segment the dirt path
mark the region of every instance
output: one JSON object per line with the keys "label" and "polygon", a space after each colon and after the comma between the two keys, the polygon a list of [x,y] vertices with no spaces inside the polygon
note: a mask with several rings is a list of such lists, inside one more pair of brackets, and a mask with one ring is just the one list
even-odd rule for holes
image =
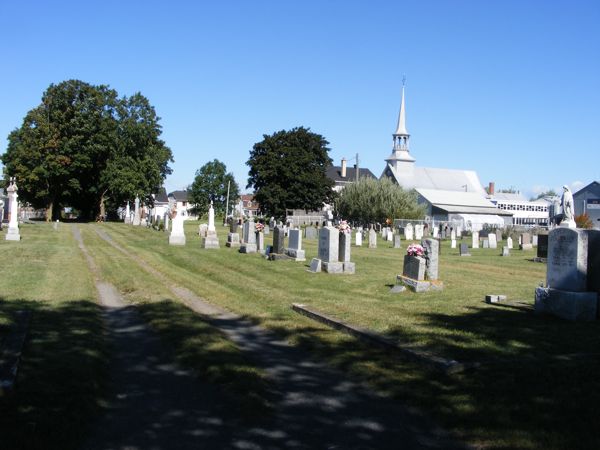
{"label": "dirt path", "polygon": [[[257,426],[234,430],[239,439],[233,439],[224,446],[212,447],[208,441],[201,448],[299,448],[358,449],[466,448],[458,443],[420,414],[409,410],[396,402],[378,395],[362,384],[350,380],[343,374],[315,361],[309,355],[279,339],[272,333],[233,314],[207,302],[186,288],[176,285],[163,274],[132,255],[128,251],[112,240],[104,230],[94,227],[99,236],[168,286],[174,295],[190,308],[207,318],[209,322],[222,330],[242,349],[252,353],[253,359],[262,366],[272,381],[276,408],[275,415]],[[172,447],[157,446],[152,448],[185,448],[176,445]],[[200,408],[193,401],[189,408]],[[182,420],[189,414],[182,411]],[[201,399],[196,399],[201,403],[207,403]],[[155,413],[163,414],[158,408]],[[122,389],[124,394],[130,391]]]}

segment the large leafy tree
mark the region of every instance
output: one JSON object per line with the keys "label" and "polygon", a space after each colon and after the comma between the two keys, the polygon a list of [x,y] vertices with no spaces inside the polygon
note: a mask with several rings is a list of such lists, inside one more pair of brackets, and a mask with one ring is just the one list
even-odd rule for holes
{"label": "large leafy tree", "polygon": [[263,135],[263,140],[254,145],[247,164],[250,168],[247,188],[254,187],[256,199],[260,206],[261,212],[277,217],[285,216],[286,209],[302,209],[313,210],[320,209],[324,203],[330,203],[333,197],[333,181],[326,176],[326,170],[332,161],[328,155],[328,143],[322,135],[311,132],[309,128],[299,127],[288,131],[283,130],[270,135]]}
{"label": "large leafy tree", "polygon": [[194,182],[189,189],[189,197],[190,201],[198,212],[202,213],[207,210],[210,202],[212,199],[216,211],[221,213],[225,211],[228,187],[229,184],[229,200],[235,202],[239,195],[239,188],[232,173],[228,173],[225,164],[215,158],[196,171]]}
{"label": "large leafy tree", "polygon": [[83,217],[90,218],[103,211],[106,200],[111,198],[113,206],[124,199],[156,190],[170,171],[167,163],[172,160],[171,152],[159,138],[161,130],[154,110],[141,94],[120,98],[115,91],[106,86],[94,86],[78,80],[68,80],[56,85],[52,84],[43,94],[41,104],[27,113],[21,126],[9,134],[7,151],[1,158],[6,168],[6,176],[15,176],[19,185],[21,198],[39,208],[46,208],[48,219],[58,217],[61,206],[70,205],[81,211]]}
{"label": "large leafy tree", "polygon": [[407,191],[388,178],[383,178],[378,180],[369,178],[361,178],[358,182],[347,185],[341,192],[336,202],[336,209],[342,218],[363,224],[378,222],[396,218],[415,219],[423,218],[425,214],[425,208],[417,203],[417,195],[415,191]]}

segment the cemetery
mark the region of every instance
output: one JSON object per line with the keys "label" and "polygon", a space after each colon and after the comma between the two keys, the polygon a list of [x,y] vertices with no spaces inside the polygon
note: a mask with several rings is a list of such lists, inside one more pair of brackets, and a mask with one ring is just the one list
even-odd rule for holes
{"label": "cemetery", "polygon": [[[428,411],[440,424],[473,442],[539,445],[542,440],[549,449],[577,443],[581,435],[572,431],[572,424],[580,420],[579,411],[594,412],[598,379],[594,374],[599,362],[592,357],[599,343],[598,320],[578,321],[559,319],[539,312],[539,283],[565,289],[546,270],[546,264],[533,264],[531,251],[515,249],[504,259],[497,248],[473,248],[471,236],[457,237],[461,245],[468,243],[469,258],[461,258],[462,248],[452,248],[452,238],[402,241],[399,249],[375,232],[373,246],[356,246],[355,231],[340,234],[339,228],[318,228],[318,239],[298,239],[302,230],[291,233],[291,244],[278,226],[263,241],[291,261],[282,265],[247,251],[258,241],[242,229],[251,221],[238,225],[247,254],[241,255],[239,247],[227,248],[231,228],[217,225],[213,235],[219,242],[206,250],[208,231],[214,223],[211,219],[202,237],[194,220],[183,222],[183,237],[178,232],[175,246],[170,233],[120,223],[65,225],[56,227],[52,224],[21,225],[21,242],[2,241],[2,251],[11,261],[1,282],[4,301],[13,307],[1,309],[1,323],[8,324],[16,311],[23,308],[32,309],[31,332],[40,336],[39,342],[26,344],[25,353],[40,352],[39,364],[60,365],[62,356],[51,361],[42,356],[48,348],[76,348],[63,358],[91,358],[98,384],[93,389],[73,378],[73,389],[81,391],[82,402],[99,396],[108,362],[103,356],[105,342],[94,332],[72,347],[81,330],[100,326],[100,312],[95,304],[92,277],[72,236],[72,227],[77,226],[101,276],[115,286],[172,347],[184,366],[199,367],[200,378],[226,384],[237,393],[235,399],[252,408],[267,408],[263,373],[246,355],[193,312],[165,286],[164,279],[187,289],[210,303],[258,321],[261,326],[306,349],[397,397]],[[437,268],[417,263],[415,279],[443,280],[443,290],[390,292],[396,277],[408,270],[405,261],[409,244],[431,245],[427,240],[439,243]],[[349,327],[376,333],[402,350],[393,353],[341,332],[292,310],[292,303],[301,303],[327,317],[344,321]],[[224,356],[210,351],[193,337],[199,332],[206,335],[236,361],[237,368],[222,368]],[[468,370],[450,375],[406,354],[424,354],[433,361],[452,361]],[[567,295],[597,299],[597,286],[579,280]],[[37,383],[34,362],[23,358],[19,384]],[[49,341],[53,328],[64,328],[66,319],[73,334],[63,334],[61,341]],[[573,382],[586,387],[580,393],[562,394]],[[543,398],[550,415],[536,415],[539,399]],[[336,237],[320,251],[321,239],[330,234]],[[118,251],[101,238],[102,233],[126,253]],[[309,270],[314,259],[320,262],[321,273]],[[514,411],[516,421],[502,419],[508,411]],[[11,284],[10,279],[30,280],[27,288],[23,283]],[[290,257],[301,249],[306,258]],[[143,269],[146,265],[158,273],[153,276]],[[253,375],[239,378],[238,369]],[[69,315],[46,316],[62,310]],[[80,279],[75,290],[69,280]],[[355,268],[350,272],[344,267],[350,262]],[[0,333],[7,333],[10,327],[1,326]],[[553,258],[551,237],[548,258]]]}

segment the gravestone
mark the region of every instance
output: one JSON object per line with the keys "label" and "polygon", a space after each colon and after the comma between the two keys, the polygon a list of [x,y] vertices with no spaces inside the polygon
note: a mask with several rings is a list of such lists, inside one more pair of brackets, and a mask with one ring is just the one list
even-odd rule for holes
{"label": "gravestone", "polygon": [[10,218],[9,219],[9,224],[5,240],[10,241],[19,241],[21,240],[18,223],[18,193],[17,195],[18,188],[16,183],[14,177],[10,179],[10,184],[6,191],[7,192],[9,211]]}
{"label": "gravestone", "polygon": [[495,233],[496,235],[496,240],[498,243],[502,241],[502,231],[499,229],[497,229]]}
{"label": "gravestone", "polygon": [[325,227],[320,230],[318,245],[318,256],[322,263],[322,270],[329,273],[343,273],[343,263],[339,262],[339,229],[332,227]]}
{"label": "gravestone", "polygon": [[507,246],[509,249],[513,249],[513,242],[512,237],[509,236],[507,239]]}
{"label": "gravestone", "polygon": [[479,234],[477,231],[473,231],[472,234],[472,248],[474,249],[478,249],[479,247]]}
{"label": "gravestone", "polygon": [[317,237],[317,229],[313,226],[309,226],[305,228],[305,238],[308,239],[316,239]]}
{"label": "gravestone", "polygon": [[172,229],[169,238],[169,245],[185,245],[186,239],[184,232],[184,222],[183,211],[178,209],[175,213],[175,217],[172,218]]}
{"label": "gravestone", "polygon": [[421,240],[423,237],[423,226],[422,224],[418,224],[414,226],[415,236],[415,240]]}
{"label": "gravestone", "polygon": [[309,272],[321,272],[322,268],[322,262],[321,260],[317,258],[313,258],[311,261]]}
{"label": "gravestone", "polygon": [[488,235],[489,247],[489,248],[493,249],[497,249],[497,237],[495,233],[491,233]]}
{"label": "gravestone", "polygon": [[439,241],[435,239],[424,239],[421,244],[425,250],[426,262],[426,278],[429,280],[438,280],[439,274],[438,275],[439,265]]}
{"label": "gravestone", "polygon": [[127,201],[125,211],[124,219],[124,223],[129,224],[131,223],[131,214],[130,205],[129,201]]}
{"label": "gravestone", "polygon": [[394,234],[394,248],[396,249],[400,249],[401,247],[401,235],[399,234]]}
{"label": "gravestone", "polygon": [[404,258],[403,271],[402,275],[411,279],[419,281],[425,281],[426,264],[425,259],[422,257],[406,255]]}
{"label": "gravestone", "polygon": [[381,231],[381,236],[383,240],[387,240],[388,227],[383,227]]}
{"label": "gravestone", "polygon": [[457,243],[456,239],[451,239],[451,247],[452,249],[456,249],[457,245]]}
{"label": "gravestone", "polygon": [[405,238],[408,242],[409,241],[413,240],[414,235],[413,232],[413,225],[410,223],[406,225],[405,230]]}
{"label": "gravestone", "polygon": [[468,245],[465,243],[461,243],[459,247],[459,252],[460,256],[471,256],[468,249]]}
{"label": "gravestone", "polygon": [[256,231],[256,240],[257,250],[258,252],[262,252],[265,250],[264,239],[264,229],[263,232]]}
{"label": "gravestone", "polygon": [[208,229],[208,224],[204,223],[199,225],[199,229],[198,233],[200,237],[205,237]]}
{"label": "gravestone", "polygon": [[362,246],[363,235],[361,230],[358,230],[355,235],[355,245],[360,247],[361,246]]}
{"label": "gravestone", "polygon": [[269,225],[265,225],[263,231],[264,235],[269,235],[270,233],[270,227]]}
{"label": "gravestone", "polygon": [[297,261],[305,261],[305,252],[302,248],[302,231],[299,229],[290,229],[288,239],[288,246],[286,250],[286,254]]}
{"label": "gravestone", "polygon": [[433,238],[437,238],[439,234],[439,231],[437,227],[433,227],[432,230],[432,232]]}
{"label": "gravestone", "polygon": [[250,217],[249,220],[244,223],[244,232],[245,240],[240,247],[240,253],[257,253],[256,234],[255,222],[252,217]]}
{"label": "gravestone", "polygon": [[[343,272],[349,274],[355,274],[355,263],[351,261],[351,240],[352,238],[351,233],[345,233],[341,232],[339,236],[339,260],[343,265]],[[389,232],[391,235],[391,230]]]}
{"label": "gravestone", "polygon": [[58,230],[59,229],[59,225],[60,223],[58,219],[53,223],[53,226],[54,230]]}
{"label": "gravestone", "polygon": [[532,245],[533,247],[537,247],[538,245],[538,235],[533,235],[532,238]]}
{"label": "gravestone", "polygon": [[377,235],[374,229],[370,229],[369,232],[369,241],[368,248],[377,248]]}
{"label": "gravestone", "polygon": [[548,234],[540,234],[539,236],[538,234],[537,256],[539,258],[546,259],[548,256]]}
{"label": "gravestone", "polygon": [[455,229],[452,229],[450,235],[451,240],[456,240],[456,233]]}
{"label": "gravestone", "polygon": [[140,200],[138,196],[136,196],[135,201],[135,205],[133,221],[133,225],[138,227],[141,223],[141,221]]}
{"label": "gravestone", "polygon": [[509,250],[508,246],[503,246],[503,249],[502,256],[510,256],[510,248]]}
{"label": "gravestone", "polygon": [[170,223],[170,217],[168,212],[165,212],[164,217],[164,231],[166,232],[170,231],[171,224]]}
{"label": "gravestone", "polygon": [[388,242],[392,242],[394,234],[393,235],[393,230],[390,228],[387,233],[386,235],[386,239]]}
{"label": "gravestone", "polygon": [[[598,248],[593,246],[590,252],[590,240],[594,246],[599,242],[597,233],[591,233],[586,230],[559,227],[551,231],[548,236],[547,287],[537,287],[535,293],[535,312],[540,313],[548,313],[565,319],[577,321],[586,321],[595,320],[597,316],[598,300],[598,292],[592,290],[597,282],[593,280],[594,263],[590,264],[597,256]],[[591,267],[592,271],[587,273]]]}
{"label": "gravestone", "polygon": [[277,254],[283,254],[284,250],[284,246],[285,232],[282,226],[276,226],[273,231],[273,244],[272,253]]}
{"label": "gravestone", "polygon": [[204,234],[202,238],[202,247],[206,249],[216,249],[220,248],[214,221],[215,215],[212,200],[209,208],[208,219],[208,223],[206,226],[206,230],[203,231]]}
{"label": "gravestone", "polygon": [[489,238],[484,238],[482,242],[483,245],[481,246],[485,249],[486,248],[490,248],[489,242]]}

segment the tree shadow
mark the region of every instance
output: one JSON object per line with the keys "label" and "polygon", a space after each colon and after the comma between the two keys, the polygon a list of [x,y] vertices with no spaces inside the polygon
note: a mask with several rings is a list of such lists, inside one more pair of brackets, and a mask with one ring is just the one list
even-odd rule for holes
{"label": "tree shadow", "polygon": [[97,413],[104,391],[107,369],[107,356],[102,333],[101,311],[98,305],[88,300],[71,301],[58,304],[40,301],[18,300],[7,301],[0,297],[0,316],[4,318],[5,328],[10,326],[17,310],[31,310],[31,320],[20,363],[15,388],[10,394],[0,400],[0,447],[14,449],[63,449],[76,448],[85,434],[91,419]]}

